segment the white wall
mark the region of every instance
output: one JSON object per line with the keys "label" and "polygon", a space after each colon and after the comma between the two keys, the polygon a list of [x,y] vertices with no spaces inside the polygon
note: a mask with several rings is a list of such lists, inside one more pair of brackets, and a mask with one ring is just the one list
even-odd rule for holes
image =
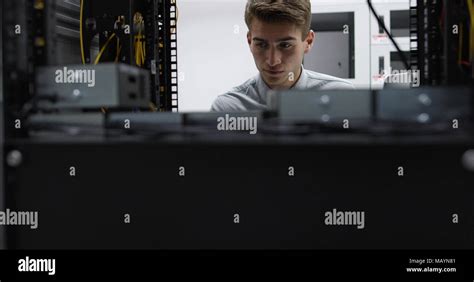
{"label": "white wall", "polygon": [[246,41],[247,28],[244,19],[245,0],[177,0],[179,15],[177,44],[178,42],[179,100],[179,112],[200,111],[208,111],[212,103],[217,96],[226,92],[233,87],[241,84],[258,73]]}

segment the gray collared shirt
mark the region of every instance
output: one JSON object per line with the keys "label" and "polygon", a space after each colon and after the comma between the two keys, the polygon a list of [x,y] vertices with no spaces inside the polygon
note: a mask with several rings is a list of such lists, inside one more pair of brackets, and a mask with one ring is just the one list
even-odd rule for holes
{"label": "gray collared shirt", "polygon": [[[246,111],[259,111],[267,109],[267,96],[269,91],[272,91],[263,80],[259,74],[239,86],[235,87],[225,94],[218,96],[211,107],[211,111],[225,112]],[[348,81],[335,77],[303,69],[299,79],[292,89],[301,90],[312,88],[320,90],[349,89],[354,89],[354,86]]]}

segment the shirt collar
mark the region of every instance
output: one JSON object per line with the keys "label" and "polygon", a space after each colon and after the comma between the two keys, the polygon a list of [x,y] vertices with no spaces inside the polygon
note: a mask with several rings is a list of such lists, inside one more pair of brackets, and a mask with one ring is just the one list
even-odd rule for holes
{"label": "shirt collar", "polygon": [[[264,81],[260,74],[258,75],[257,76],[256,83],[258,95],[262,102],[267,100],[266,99],[267,93],[272,90],[268,87],[268,86]],[[293,86],[291,89],[299,90],[303,90],[307,88],[308,75],[303,66],[302,64],[301,67],[301,74],[298,80]]]}

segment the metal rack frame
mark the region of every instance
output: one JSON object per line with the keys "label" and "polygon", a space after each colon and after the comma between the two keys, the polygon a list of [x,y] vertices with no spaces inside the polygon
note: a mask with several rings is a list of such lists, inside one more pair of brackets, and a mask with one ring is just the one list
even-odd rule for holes
{"label": "metal rack frame", "polygon": [[158,23],[158,44],[159,48],[158,55],[160,59],[158,62],[158,70],[160,79],[159,88],[160,103],[159,107],[168,111],[178,112],[178,85],[177,56],[177,30],[178,12],[176,2],[176,0],[156,0],[154,1],[162,4],[158,12],[157,25]]}
{"label": "metal rack frame", "polygon": [[452,32],[453,25],[459,24],[464,21],[469,17],[466,13],[465,0],[460,0],[452,1],[446,0],[442,1],[434,0],[410,0],[410,36],[411,58],[412,69],[420,70],[421,74],[421,84],[434,86],[441,85],[456,85],[469,83],[469,78],[459,66],[457,55],[459,51],[459,41],[461,30],[457,34]]}
{"label": "metal rack frame", "polygon": [[[35,95],[35,76],[36,68],[47,64],[48,60],[52,59],[55,54],[56,50],[54,42],[54,35],[55,19],[54,15],[55,1],[47,1],[8,0],[4,0],[2,12],[3,14],[3,71],[4,93],[4,115],[5,133],[7,137],[25,136],[24,126],[19,129],[14,128],[14,123],[17,118],[21,118],[17,115],[21,110],[22,106]],[[21,32],[16,34],[16,27],[20,28]]]}

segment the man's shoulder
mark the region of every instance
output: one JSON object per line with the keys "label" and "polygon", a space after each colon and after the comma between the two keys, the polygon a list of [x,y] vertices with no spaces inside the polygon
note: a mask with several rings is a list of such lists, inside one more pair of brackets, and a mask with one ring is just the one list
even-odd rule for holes
{"label": "man's shoulder", "polygon": [[247,80],[241,84],[232,88],[231,90],[223,94],[223,95],[230,94],[251,95],[252,94],[252,90],[257,88],[257,77],[255,76],[251,78]]}
{"label": "man's shoulder", "polygon": [[351,82],[344,79],[329,75],[308,70],[305,70],[308,78],[308,83],[307,88],[317,88],[323,90],[346,89],[355,89]]}
{"label": "man's shoulder", "polygon": [[232,88],[231,90],[223,94],[218,96],[212,104],[211,111],[224,111],[228,112],[233,111],[245,111],[249,109],[256,109],[260,108],[260,104],[257,103],[256,98],[256,94],[255,92],[257,81],[256,77],[252,77],[240,85]]}
{"label": "man's shoulder", "polygon": [[243,97],[243,95],[237,92],[230,91],[228,92],[218,96],[214,101],[211,107],[211,111],[219,111],[219,112],[223,111],[227,112],[234,111],[239,111],[243,110],[243,104],[241,101]]}

